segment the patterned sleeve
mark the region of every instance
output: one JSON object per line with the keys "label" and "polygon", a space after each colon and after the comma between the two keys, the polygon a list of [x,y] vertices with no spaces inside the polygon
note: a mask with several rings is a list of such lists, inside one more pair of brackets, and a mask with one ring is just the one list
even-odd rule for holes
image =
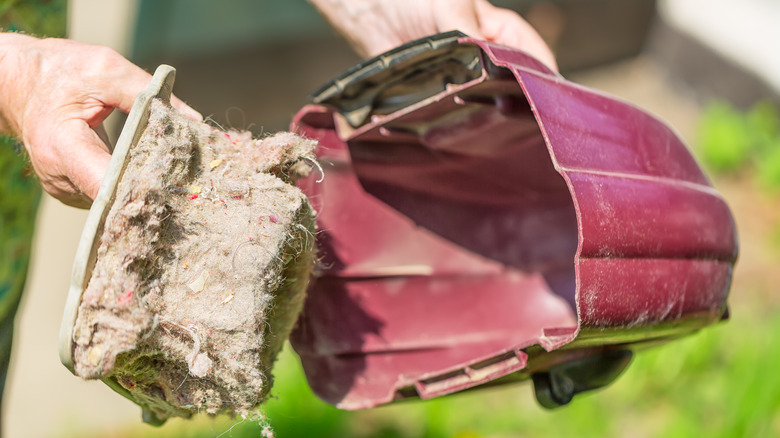
{"label": "patterned sleeve", "polygon": [[[6,136],[0,136],[0,402],[10,357],[14,317],[23,292],[29,264],[36,213],[41,193],[40,185],[34,175],[21,145],[13,138]],[[0,0],[0,28],[4,31],[22,32],[38,36],[64,36],[66,29],[66,0]]]}

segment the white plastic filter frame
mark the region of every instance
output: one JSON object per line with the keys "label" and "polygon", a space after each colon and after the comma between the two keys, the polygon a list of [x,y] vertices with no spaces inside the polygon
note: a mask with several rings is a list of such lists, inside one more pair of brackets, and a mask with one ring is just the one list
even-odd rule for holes
{"label": "white plastic filter frame", "polygon": [[[123,175],[129,158],[129,150],[136,145],[148,124],[151,103],[154,98],[158,98],[166,102],[170,102],[176,69],[168,65],[160,65],[156,70],[148,87],[137,96],[119,137],[98,193],[89,211],[76,252],[69,289],[65,305],[59,336],[59,352],[61,363],[75,375],[73,359],[74,343],[73,332],[83,294],[91,278],[95,264],[97,252],[106,217],[115,200],[117,186]],[[125,393],[108,379],[103,379],[107,384],[120,393]]]}

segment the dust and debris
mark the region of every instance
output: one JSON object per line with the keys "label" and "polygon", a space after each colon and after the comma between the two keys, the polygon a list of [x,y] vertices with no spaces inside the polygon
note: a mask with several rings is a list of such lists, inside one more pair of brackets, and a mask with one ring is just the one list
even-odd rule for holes
{"label": "dust and debris", "polygon": [[202,412],[237,414],[245,418],[263,401],[272,385],[271,367],[299,313],[313,264],[314,215],[304,194],[290,183],[309,172],[315,142],[285,132],[257,140],[247,132],[223,132],[203,123],[187,120],[162,100],[152,102],[148,126],[133,149],[104,226],[93,274],[82,298],[74,331],[75,372],[86,379],[111,379],[127,390],[135,401],[159,419]]}

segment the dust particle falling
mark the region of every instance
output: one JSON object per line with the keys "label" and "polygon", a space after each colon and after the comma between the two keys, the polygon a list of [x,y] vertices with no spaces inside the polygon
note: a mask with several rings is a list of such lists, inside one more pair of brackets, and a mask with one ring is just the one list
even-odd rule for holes
{"label": "dust particle falling", "polygon": [[85,379],[110,379],[124,387],[135,401],[159,419],[202,412],[250,415],[266,396],[272,385],[271,367],[300,310],[313,263],[314,215],[304,194],[291,183],[309,171],[315,142],[284,132],[255,141],[248,132],[223,132],[206,124],[187,120],[164,102],[156,100],[151,105],[149,123],[130,156],[105,223],[92,276],[82,298],[74,331],[75,372]]}

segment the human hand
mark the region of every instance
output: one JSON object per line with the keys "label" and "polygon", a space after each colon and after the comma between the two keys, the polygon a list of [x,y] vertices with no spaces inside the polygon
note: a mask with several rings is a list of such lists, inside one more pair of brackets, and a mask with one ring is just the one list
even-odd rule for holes
{"label": "human hand", "polygon": [[[39,39],[19,34],[3,33],[0,37],[0,119],[0,132],[15,135],[23,141],[34,169],[46,191],[66,204],[84,208],[88,207],[96,196],[110,159],[106,136],[101,124],[114,109],[129,112],[137,95],[148,86],[151,76],[111,49],[62,39]],[[202,119],[199,113],[174,97],[171,102],[180,111],[194,119]]]}
{"label": "human hand", "polygon": [[360,55],[368,57],[377,55],[409,41],[445,31],[459,30],[472,37],[510,46],[527,52],[553,69],[558,70],[554,55],[536,31],[514,11],[496,7],[486,0],[310,0],[338,32],[343,35]]}

